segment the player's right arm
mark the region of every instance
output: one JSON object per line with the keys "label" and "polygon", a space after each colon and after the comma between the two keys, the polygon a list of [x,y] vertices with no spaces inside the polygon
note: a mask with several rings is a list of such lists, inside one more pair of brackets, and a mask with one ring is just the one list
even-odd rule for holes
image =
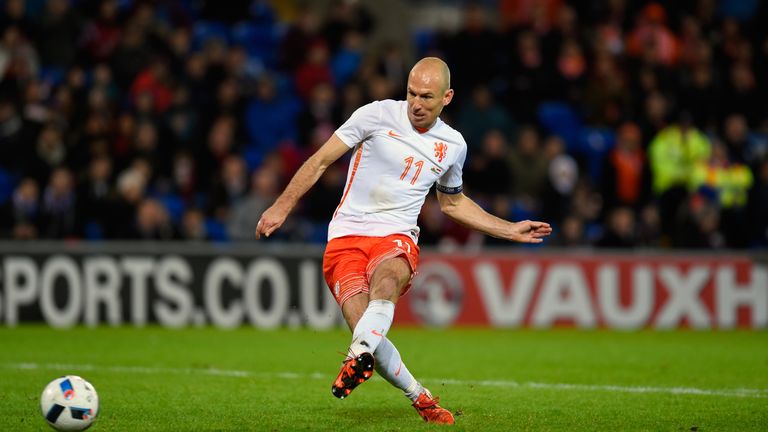
{"label": "player's right arm", "polygon": [[268,237],[283,224],[289,213],[294,208],[298,201],[318,180],[328,167],[351,148],[334,133],[330,139],[307,160],[302,165],[293,177],[286,188],[271,207],[264,211],[256,226],[255,235],[257,239],[264,235]]}

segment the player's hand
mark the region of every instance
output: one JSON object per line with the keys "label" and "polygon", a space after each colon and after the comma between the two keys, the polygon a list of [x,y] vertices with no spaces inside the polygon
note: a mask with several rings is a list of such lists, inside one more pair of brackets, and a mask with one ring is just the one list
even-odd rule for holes
{"label": "player's hand", "polygon": [[511,239],[518,242],[527,243],[541,243],[545,237],[551,234],[552,230],[551,226],[547,223],[543,222],[525,220],[513,224],[512,228]]}
{"label": "player's hand", "polygon": [[282,225],[287,217],[288,212],[283,210],[276,205],[273,205],[262,214],[256,226],[255,233],[255,237],[259,240],[263,234],[267,238]]}

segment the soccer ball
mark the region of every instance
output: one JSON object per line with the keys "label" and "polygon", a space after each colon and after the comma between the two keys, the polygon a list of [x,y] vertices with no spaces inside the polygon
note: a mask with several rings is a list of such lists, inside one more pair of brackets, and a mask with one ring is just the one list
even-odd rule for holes
{"label": "soccer ball", "polygon": [[99,410],[99,400],[95,389],[89,382],[78,376],[68,375],[56,379],[50,382],[43,391],[40,400],[41,413],[46,420],[54,429],[62,431],[80,431],[89,427],[97,417]]}

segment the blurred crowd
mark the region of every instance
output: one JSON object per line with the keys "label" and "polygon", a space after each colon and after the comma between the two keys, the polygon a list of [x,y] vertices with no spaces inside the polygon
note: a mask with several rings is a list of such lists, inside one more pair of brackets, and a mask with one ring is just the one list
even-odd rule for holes
{"label": "blurred crowd", "polygon": [[[275,0],[3,0],[0,27],[0,237],[19,239],[89,239],[235,241],[252,239],[256,222],[300,165],[358,107],[372,100],[404,98],[407,73],[415,58],[438,55],[450,64],[456,97],[442,118],[463,133],[470,148],[464,171],[466,192],[492,213],[508,219],[541,219],[554,224],[555,236],[546,245],[563,247],[764,248],[768,246],[768,31],[768,4],[754,0],[694,0],[674,2],[607,0],[584,2],[559,0],[399,1],[420,17],[459,17],[409,23],[411,45],[371,36],[386,24],[367,1],[296,2]],[[324,243],[328,222],[342,194],[348,160],[332,165],[271,241]],[[422,210],[420,244],[447,248],[502,245],[447,220],[432,193]]]}

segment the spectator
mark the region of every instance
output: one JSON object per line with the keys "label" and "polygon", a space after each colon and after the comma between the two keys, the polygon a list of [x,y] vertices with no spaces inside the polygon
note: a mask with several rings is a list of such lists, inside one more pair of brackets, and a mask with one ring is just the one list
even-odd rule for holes
{"label": "spectator", "polygon": [[35,147],[35,159],[29,173],[34,176],[36,180],[42,184],[47,182],[53,170],[65,164],[67,156],[67,149],[60,130],[52,124],[49,124],[40,131]]}
{"label": "spectator", "polygon": [[3,223],[2,236],[18,239],[32,239],[37,238],[42,221],[42,210],[40,204],[38,183],[35,179],[28,177],[22,180],[14,191],[10,202],[6,204],[2,210],[1,216]]}
{"label": "spectator", "polygon": [[523,31],[516,39],[516,54],[514,58],[510,80],[511,85],[509,97],[509,104],[514,118],[522,122],[531,123],[535,121],[535,113],[534,109],[540,101],[556,96],[551,90],[551,83],[554,77],[554,73],[550,66],[546,63],[538,36],[533,31]]}
{"label": "spectator", "polygon": [[641,210],[637,225],[637,234],[638,246],[653,248],[660,246],[661,224],[659,212],[657,206],[652,203],[647,205]]}
{"label": "spectator", "polygon": [[132,226],[132,231],[129,238],[136,240],[150,240],[154,241],[161,240],[172,240],[178,238],[177,233],[170,220],[167,209],[158,201],[154,199],[147,198],[140,202],[137,208],[135,220]]}
{"label": "spectator", "polygon": [[307,148],[312,140],[312,135],[318,127],[323,127],[334,130],[339,126],[339,119],[334,88],[328,84],[318,84],[312,91],[310,97],[301,113],[298,115],[297,122],[298,130],[298,146]]}
{"label": "spectator", "polygon": [[16,27],[21,34],[22,37],[27,40],[34,40],[36,35],[35,25],[26,15],[26,0],[6,0],[4,3],[3,13],[0,17],[0,33],[4,33],[9,27]]}
{"label": "spectator", "polygon": [[46,66],[65,68],[73,64],[76,57],[76,49],[83,23],[75,11],[71,9],[68,0],[47,0],[45,11],[38,24],[39,28],[37,44],[42,64]]}
{"label": "spectator", "polygon": [[334,81],[333,72],[330,65],[330,53],[327,45],[324,41],[316,40],[309,46],[306,60],[297,68],[295,76],[295,86],[298,94],[303,100],[308,100],[312,91],[315,86],[323,84],[333,85]]}
{"label": "spectator", "polygon": [[556,246],[566,248],[583,248],[589,246],[589,242],[586,238],[584,230],[584,223],[582,219],[576,216],[568,215],[563,220],[559,229],[555,230],[555,235],[553,238],[553,246]]}
{"label": "spectator", "polygon": [[616,207],[609,213],[607,227],[601,238],[597,241],[596,246],[603,248],[612,248],[616,249],[631,248],[635,247],[636,243],[635,220],[635,214],[632,209],[625,207]]}
{"label": "spectator", "polygon": [[[349,31],[344,37],[340,47],[330,60],[331,72],[331,76],[334,77],[335,85],[341,87],[354,77],[363,60],[364,54],[364,45],[366,41],[364,37],[361,33],[354,31]],[[382,73],[390,71],[387,67]],[[395,81],[390,78],[390,81]]]}
{"label": "spectator", "polygon": [[748,239],[751,246],[764,248],[768,246],[768,159],[764,159],[758,166],[756,173],[756,179],[749,193],[748,202],[748,227],[747,231],[750,238]]}
{"label": "spectator", "polygon": [[133,82],[135,78],[146,66],[150,64],[152,52],[140,27],[131,20],[122,30],[120,41],[111,58],[111,64],[115,77],[116,83],[123,89],[127,89]]}
{"label": "spectator", "polygon": [[[456,34],[448,38],[443,48],[452,67],[452,84],[456,90],[457,95],[469,96],[474,88],[479,85],[492,82],[499,69],[496,64],[497,52],[502,49],[500,39],[490,27],[486,9],[479,4],[469,3],[463,10],[462,27]],[[477,67],[481,64],[485,67]]]}
{"label": "spectator", "polygon": [[725,147],[727,151],[727,157],[729,161],[740,163],[751,163],[753,156],[750,152],[750,146],[748,134],[749,129],[745,115],[739,114],[731,114],[726,117],[723,126],[723,132],[722,134]]}
{"label": "spectator", "polygon": [[482,147],[484,138],[489,131],[496,130],[502,133],[505,139],[511,139],[514,135],[516,126],[508,111],[503,107],[495,102],[490,88],[486,85],[480,83],[472,92],[471,100],[465,104],[458,118],[459,126],[463,132],[472,155]]}
{"label": "spectator", "polygon": [[545,188],[541,196],[541,214],[543,218],[558,225],[567,216],[572,204],[572,197],[579,180],[579,168],[574,158],[565,152],[565,144],[562,138],[553,135],[547,138],[544,147],[544,153],[547,160],[547,176]]}
{"label": "spectator", "polygon": [[24,168],[31,164],[31,159],[34,157],[35,149],[30,150],[26,140],[23,120],[14,103],[8,99],[0,98],[0,166],[11,171],[18,170],[20,166]]}
{"label": "spectator", "polygon": [[631,56],[637,58],[646,55],[650,52],[660,63],[666,66],[672,66],[678,61],[680,48],[678,39],[667,25],[667,17],[665,8],[659,3],[651,2],[644,7],[639,15],[637,24],[627,38],[626,45],[627,53]]}
{"label": "spectator", "polygon": [[278,188],[277,176],[272,172],[267,169],[261,169],[254,172],[251,177],[251,188],[249,194],[244,199],[233,206],[233,210],[228,219],[227,227],[230,238],[234,240],[250,240],[254,237],[255,227],[258,220],[264,210],[271,205],[277,196]]}
{"label": "spectator", "polygon": [[114,205],[114,217],[110,219],[106,226],[105,232],[107,238],[120,239],[131,239],[134,233],[132,229],[134,225],[136,210],[140,202],[144,199],[146,186],[148,178],[142,172],[135,168],[128,168],[121,173],[117,179],[117,198]]}
{"label": "spectator", "polygon": [[717,120],[720,108],[718,108],[719,104],[722,99],[722,94],[721,90],[716,83],[714,73],[710,64],[702,64],[693,67],[688,82],[684,82],[680,97],[682,108],[690,112],[693,118],[694,123],[706,129],[711,129],[717,124]]}
{"label": "spectator", "polygon": [[114,201],[116,197],[112,184],[112,175],[113,167],[111,159],[105,154],[92,158],[86,176],[77,187],[77,199],[78,213],[83,223],[93,236],[104,237],[106,229],[112,219],[117,217]]}
{"label": "spectator", "polygon": [[80,42],[81,45],[87,53],[90,61],[95,63],[107,61],[112,55],[119,43],[122,29],[118,20],[118,0],[104,0],[99,4],[97,17],[86,25],[83,31]]}
{"label": "spectator", "polygon": [[631,208],[638,211],[650,200],[651,173],[642,146],[642,138],[640,130],[635,123],[626,122],[617,130],[617,143],[615,148],[607,155],[604,163],[602,185],[602,192],[605,203],[606,209],[622,206]]}
{"label": "spectator", "polygon": [[209,131],[204,143],[204,147],[198,150],[197,160],[198,162],[197,166],[199,173],[199,185],[203,190],[208,189],[215,180],[218,173],[222,170],[224,161],[238,152],[239,148],[235,140],[236,126],[236,121],[233,117],[224,116],[215,120]]}
{"label": "spectator", "polygon": [[53,170],[48,183],[43,194],[40,230],[40,235],[45,238],[60,239],[72,238],[78,235],[78,219],[76,211],[76,197],[72,175],[69,169],[62,167]]}
{"label": "spectator", "polygon": [[238,156],[230,155],[224,159],[220,172],[220,176],[213,184],[208,201],[208,214],[217,220],[223,222],[229,218],[229,209],[236,205],[246,196],[248,188],[248,172],[244,160]]}
{"label": "spectator", "polygon": [[172,102],[173,94],[170,85],[167,65],[164,60],[157,59],[153,62],[147,68],[140,72],[132,83],[130,92],[134,99],[134,103],[137,98],[144,94],[149,94],[153,102],[153,108],[155,113],[163,113],[168,109]]}
{"label": "spectator", "polygon": [[205,224],[205,217],[203,212],[196,208],[190,208],[185,211],[182,217],[181,230],[180,237],[187,241],[207,241],[211,239]]}
{"label": "spectator", "polygon": [[538,132],[533,126],[524,126],[519,131],[516,145],[508,153],[508,161],[512,175],[511,188],[512,195],[515,199],[534,200],[540,195],[546,182],[548,161],[540,149],[540,137]]}
{"label": "spectator", "polygon": [[[662,234],[668,236],[673,233],[678,212],[682,203],[686,202],[686,188],[691,180],[694,168],[697,164],[706,162],[711,152],[709,139],[701,132],[692,125],[690,116],[683,113],[679,122],[671,125],[660,131],[653,139],[649,148],[649,159],[653,177],[653,191],[659,200],[660,212],[662,223]],[[711,222],[710,218],[706,217],[706,223]]]}
{"label": "spectator", "polygon": [[247,127],[249,142],[260,158],[276,148],[283,141],[295,142],[297,137],[295,129],[295,121],[300,106],[293,99],[282,97],[278,94],[277,84],[274,77],[266,75],[258,80],[256,96],[249,104],[245,113],[245,122]]}
{"label": "spectator", "polygon": [[715,143],[712,147],[711,158],[706,162],[698,162],[693,168],[690,180],[690,186],[693,191],[701,193],[705,196],[710,196],[712,203],[720,209],[720,230],[723,234],[725,243],[728,247],[741,248],[746,247],[749,240],[744,229],[747,223],[745,208],[747,204],[748,192],[753,182],[753,177],[749,167],[741,163],[729,161],[727,148],[722,143]]}
{"label": "spectator", "polygon": [[39,61],[37,53],[32,46],[26,39],[17,26],[12,25],[5,28],[2,32],[2,38],[0,41],[0,78],[6,83],[5,88],[11,83],[20,86],[32,80],[37,76],[39,69]]}
{"label": "spectator", "polygon": [[293,73],[300,65],[304,63],[306,56],[306,47],[310,46],[314,40],[318,39],[318,34],[320,23],[320,19],[317,14],[311,7],[304,5],[299,9],[297,18],[289,25],[285,36],[282,40],[279,50],[279,59],[278,63],[281,70],[288,73]]}

